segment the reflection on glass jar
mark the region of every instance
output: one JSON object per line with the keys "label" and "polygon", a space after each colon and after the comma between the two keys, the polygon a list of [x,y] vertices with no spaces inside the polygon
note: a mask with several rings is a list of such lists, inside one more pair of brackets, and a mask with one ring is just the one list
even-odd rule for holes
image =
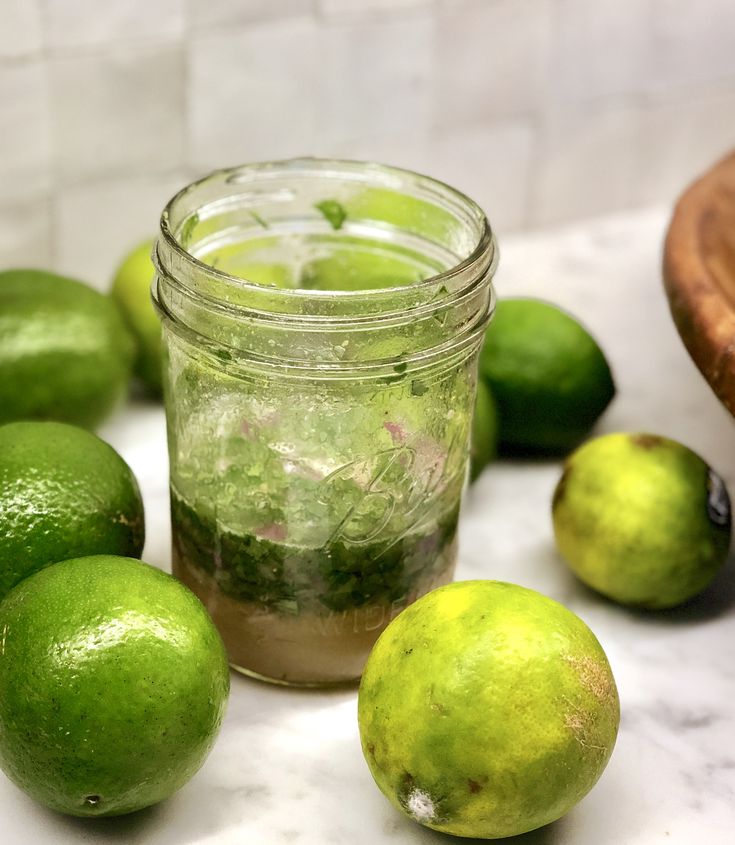
{"label": "reflection on glass jar", "polygon": [[376,636],[404,606],[452,577],[457,549],[457,518],[465,477],[475,389],[477,354],[492,308],[491,282],[498,254],[484,214],[469,198],[425,176],[372,164],[306,159],[254,165],[218,172],[181,191],[164,210],[155,255],[157,270],[153,293],[163,323],[166,358],[165,390],[170,453],[174,572],[203,600],[221,631],[234,667],[252,675],[287,684],[318,685],[357,679]]}

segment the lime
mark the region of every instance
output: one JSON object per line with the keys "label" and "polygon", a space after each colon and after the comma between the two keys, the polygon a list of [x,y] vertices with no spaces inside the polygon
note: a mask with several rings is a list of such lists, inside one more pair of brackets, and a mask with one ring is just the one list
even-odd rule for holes
{"label": "lime", "polygon": [[674,440],[646,433],[615,433],[594,439],[578,449],[567,460],[553,499],[553,524],[558,549],[574,573],[589,586],[617,602],[649,608],[668,608],[686,601],[707,586],[728,557],[731,525],[730,501],[724,483],[697,454]]}
{"label": "lime", "polygon": [[344,207],[347,218],[350,222],[365,220],[403,229],[443,243],[447,242],[456,231],[457,223],[453,214],[437,204],[387,188],[370,187],[360,191],[344,201]]}
{"label": "lime", "polygon": [[144,542],[144,513],[138,486],[130,468],[109,445],[85,430],[62,423],[28,421],[0,425],[0,599],[16,584],[30,574],[50,564],[75,556],[100,553],[140,556]]}
{"label": "lime", "polygon": [[155,271],[151,258],[153,242],[147,240],[127,255],[117,270],[112,284],[111,295],[118,304],[127,323],[136,338],[138,349],[135,371],[152,393],[160,394],[162,389],[162,375],[161,326],[152,304],[150,290]]}
{"label": "lime", "polygon": [[495,403],[488,387],[480,381],[477,386],[477,395],[472,426],[470,470],[470,481],[476,480],[484,469],[494,458],[496,454],[498,429],[497,414]]}
{"label": "lime", "polygon": [[300,288],[336,291],[349,291],[368,290],[403,286],[413,283],[423,277],[414,263],[397,255],[383,254],[355,249],[334,251],[331,255],[309,261],[301,270]]}
{"label": "lime", "polygon": [[127,388],[134,352],[134,342],[114,304],[107,297],[74,280],[37,270],[11,270],[0,273],[0,423],[21,419],[53,419],[93,427],[99,423],[121,399]]}
{"label": "lime", "polygon": [[204,607],[188,589],[169,575],[136,560],[103,555],[65,561],[33,575],[17,586],[0,605],[0,766],[15,783],[37,801],[57,811],[79,816],[120,815],[157,803],[184,785],[202,765],[220,729],[229,688],[228,666],[221,640]]}
{"label": "lime", "polygon": [[440,831],[466,837],[503,838],[535,829],[562,816],[594,786],[612,753],[619,721],[619,705],[616,687],[606,656],[592,632],[577,616],[553,600],[516,585],[491,581],[464,581],[436,589],[400,613],[381,635],[367,662],[359,691],[358,714],[363,752],[378,786],[394,805],[419,823]]}
{"label": "lime", "polygon": [[568,452],[584,438],[612,399],[615,389],[610,369],[603,353],[593,338],[573,317],[551,304],[536,299],[516,298],[500,300],[487,334],[481,355],[480,370],[490,387],[498,406],[501,446],[509,451],[559,453]]}

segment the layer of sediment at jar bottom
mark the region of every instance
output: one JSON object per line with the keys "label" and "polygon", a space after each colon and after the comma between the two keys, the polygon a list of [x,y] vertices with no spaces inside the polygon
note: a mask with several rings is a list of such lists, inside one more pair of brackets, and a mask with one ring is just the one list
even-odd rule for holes
{"label": "layer of sediment at jar bottom", "polygon": [[[400,594],[372,581],[376,600],[359,591],[351,603],[343,592],[336,603],[323,595],[321,602],[311,590],[291,590],[292,599],[269,602],[245,598],[249,591],[241,586],[247,575],[243,570],[243,552],[234,557],[233,549],[238,540],[229,534],[224,544],[220,533],[203,547],[202,520],[194,519],[184,504],[175,500],[173,528],[173,573],[195,593],[207,608],[222,636],[233,668],[256,677],[278,683],[301,686],[321,686],[358,680],[373,644],[380,634],[402,609],[422,595],[452,580],[456,557],[456,511],[440,523],[410,539],[402,573],[399,578],[393,565],[386,568],[386,577],[403,587]],[[304,570],[299,573],[302,584],[318,580],[312,570],[316,555],[322,562],[330,560],[330,550],[301,550]],[[376,546],[353,551],[353,576],[360,580],[356,571],[362,555],[366,570],[380,568],[380,549]],[[269,565],[269,559],[247,553],[254,538],[241,537],[241,548],[250,564],[252,581],[257,581],[256,569]],[[299,550],[292,548],[287,551],[291,564],[298,566]],[[417,568],[417,555],[424,555],[423,566]],[[331,601],[333,608],[326,606],[323,601]],[[190,529],[194,522],[196,537]]]}

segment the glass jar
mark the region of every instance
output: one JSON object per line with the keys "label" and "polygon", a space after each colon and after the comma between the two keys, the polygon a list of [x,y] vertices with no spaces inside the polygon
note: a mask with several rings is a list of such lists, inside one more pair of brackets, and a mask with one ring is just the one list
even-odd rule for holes
{"label": "glass jar", "polygon": [[173,539],[173,571],[205,604],[222,634],[233,667],[252,676],[292,685],[324,685],[358,678],[372,644],[391,619],[410,602],[452,578],[457,550],[457,519],[466,473],[479,347],[492,310],[492,280],[498,252],[484,213],[474,202],[450,187],[414,173],[368,163],[302,159],[250,165],[219,171],[183,189],[165,208],[154,254],[157,270],[152,292],[163,324]]}

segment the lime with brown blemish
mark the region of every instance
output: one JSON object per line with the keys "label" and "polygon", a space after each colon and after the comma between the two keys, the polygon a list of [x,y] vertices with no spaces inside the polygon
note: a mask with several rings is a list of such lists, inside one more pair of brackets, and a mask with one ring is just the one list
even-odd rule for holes
{"label": "lime with brown blemish", "polygon": [[569,457],[555,491],[552,508],[556,545],[572,571],[588,586],[622,604],[654,609],[673,607],[693,597],[709,584],[728,557],[731,529],[730,500],[724,483],[704,460],[687,447],[671,439],[647,433],[612,433],[587,442]]}
{"label": "lime with brown blemish", "polygon": [[137,557],[141,555],[145,537],[143,504],[135,477],[129,467],[113,448],[93,434],[77,427],[61,423],[27,421],[0,426],[0,599],[16,584],[39,569],[71,557],[105,553]]}
{"label": "lime with brown blemish", "polygon": [[220,729],[229,690],[229,670],[222,642],[205,608],[185,586],[167,574],[134,559],[104,555],[65,561],[31,576],[12,590],[0,606],[0,765],[10,779],[34,799],[57,811],[78,816],[112,816],[134,811],[162,801],[186,783],[202,765]]}
{"label": "lime with brown blemish", "polygon": [[381,635],[367,662],[359,690],[358,713],[363,752],[378,786],[397,808],[425,826],[454,835],[492,839],[517,835],[550,823],[570,810],[596,783],[612,754],[619,723],[619,702],[615,682],[604,651],[586,624],[562,605],[534,591],[516,585],[493,581],[464,581],[436,589],[404,610]]}

